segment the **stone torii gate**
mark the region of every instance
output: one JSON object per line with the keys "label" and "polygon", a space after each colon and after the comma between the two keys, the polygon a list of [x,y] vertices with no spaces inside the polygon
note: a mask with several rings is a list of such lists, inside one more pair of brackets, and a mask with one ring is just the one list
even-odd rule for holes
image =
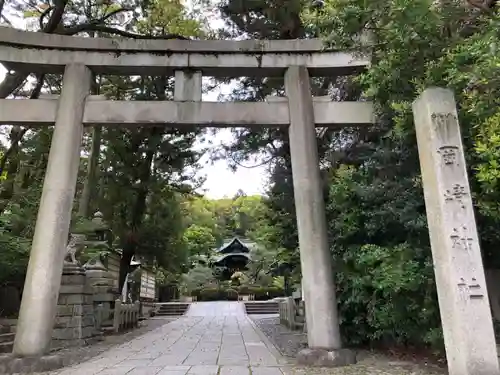
{"label": "stone torii gate", "polygon": [[[320,40],[250,41],[194,41],[128,40],[72,37],[20,31],[0,26],[0,61],[9,69],[37,73],[64,73],[62,93],[58,99],[18,100],[0,100],[0,124],[23,125],[55,125],[23,295],[13,353],[17,357],[42,357],[49,352],[63,265],[65,243],[67,238],[80,158],[80,149],[84,126],[133,126],[287,127],[289,131],[293,178],[306,309],[309,348],[299,356],[304,363],[344,365],[355,362],[354,354],[342,347],[340,334],[319,167],[315,127],[363,126],[374,123],[372,103],[366,102],[333,102],[311,97],[310,76],[329,76],[355,74],[367,66],[369,61],[350,53],[324,50]],[[450,92],[437,90],[426,91],[414,106],[429,223],[450,374],[499,375],[491,317],[471,201],[454,101]],[[214,103],[201,101],[201,75],[221,77],[260,76],[285,76],[286,98],[261,102]],[[90,95],[91,73],[116,75],[175,75],[174,101],[111,101]],[[456,183],[447,189],[445,182]],[[461,206],[451,206],[455,199]],[[473,273],[466,268],[473,263]]]}

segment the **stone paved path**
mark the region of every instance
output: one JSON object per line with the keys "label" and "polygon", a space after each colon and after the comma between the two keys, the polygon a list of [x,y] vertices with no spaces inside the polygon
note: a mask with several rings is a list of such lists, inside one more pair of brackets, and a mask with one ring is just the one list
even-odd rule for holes
{"label": "stone paved path", "polygon": [[186,316],[121,345],[117,346],[87,362],[51,373],[53,375],[200,375],[280,375],[289,373],[283,365],[284,361],[275,349],[257,329],[246,315],[242,304],[237,302],[193,303]]}

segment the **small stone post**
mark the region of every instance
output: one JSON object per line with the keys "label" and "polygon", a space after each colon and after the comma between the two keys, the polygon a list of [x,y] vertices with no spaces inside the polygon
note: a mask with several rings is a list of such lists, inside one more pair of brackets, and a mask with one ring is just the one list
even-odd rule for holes
{"label": "small stone post", "polygon": [[413,111],[417,137],[427,216],[441,317],[449,372],[450,375],[496,375],[500,374],[492,320],[472,202],[454,96],[450,90],[438,88],[426,89],[413,105]]}
{"label": "small stone post", "polygon": [[83,131],[82,122],[86,98],[90,91],[91,73],[86,66],[79,64],[66,65],[63,81],[63,87],[59,100],[54,131],[32,245],[23,294],[13,352],[17,356],[40,356],[49,352],[61,280],[66,245],[80,159],[80,150]]}
{"label": "small stone post", "polygon": [[113,326],[114,332],[119,332],[120,328],[122,324],[122,302],[120,299],[116,299],[114,306]]}
{"label": "small stone post", "polygon": [[289,134],[295,203],[297,219],[304,295],[308,332],[308,348],[299,353],[298,360],[305,365],[341,366],[356,362],[354,353],[342,348],[332,267],[332,257],[328,247],[325,210],[319,164],[314,117],[314,111],[308,71],[305,66],[294,66],[287,69],[285,76],[285,88],[288,99],[290,115],[290,125]]}

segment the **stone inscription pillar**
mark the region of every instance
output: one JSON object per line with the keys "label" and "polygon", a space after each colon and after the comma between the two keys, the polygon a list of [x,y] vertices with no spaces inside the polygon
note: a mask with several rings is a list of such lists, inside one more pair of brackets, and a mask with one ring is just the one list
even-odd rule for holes
{"label": "stone inscription pillar", "polygon": [[13,352],[16,356],[39,356],[49,352],[63,268],[63,264],[80,159],[80,149],[83,130],[82,121],[86,97],[90,91],[91,71],[82,64],[67,65],[65,70],[62,90],[58,105],[56,120],[36,225],[24,288]]}
{"label": "stone inscription pillar", "polygon": [[427,89],[414,103],[413,107],[428,223],[440,310],[449,371],[449,375],[499,375],[499,367],[491,314],[474,214],[454,96],[450,90],[438,88]]}
{"label": "stone inscription pillar", "polygon": [[[325,211],[318,157],[313,104],[307,67],[299,66],[289,67],[285,75],[285,87],[289,105],[290,117],[289,139],[290,145],[295,203],[297,218],[300,253],[306,314],[308,342],[309,350],[323,350],[323,354],[309,353],[305,356],[299,356],[299,360],[306,364],[318,364],[317,357],[331,358],[329,363],[320,363],[324,365],[339,365],[346,364],[344,360],[338,357],[342,345],[340,335],[334,282],[332,268],[332,260],[327,241],[327,232]],[[315,356],[314,362],[309,359]]]}

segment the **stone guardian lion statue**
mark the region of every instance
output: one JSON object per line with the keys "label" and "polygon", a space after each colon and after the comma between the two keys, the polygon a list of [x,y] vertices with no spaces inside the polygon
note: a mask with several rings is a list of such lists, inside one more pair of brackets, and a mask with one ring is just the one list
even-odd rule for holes
{"label": "stone guardian lion statue", "polygon": [[76,254],[80,252],[85,246],[84,242],[86,238],[86,236],[82,234],[70,234],[70,238],[66,247],[66,252],[64,260],[66,263],[75,264],[79,264],[76,258]]}

